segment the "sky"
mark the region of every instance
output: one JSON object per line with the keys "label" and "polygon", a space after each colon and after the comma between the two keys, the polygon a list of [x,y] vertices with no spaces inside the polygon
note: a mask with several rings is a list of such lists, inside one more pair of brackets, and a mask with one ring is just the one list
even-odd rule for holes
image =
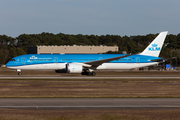
{"label": "sky", "polygon": [[47,32],[55,34],[61,33],[68,34],[99,35],[104,35],[108,34],[113,35],[127,36],[140,35],[155,34],[159,33],[163,31],[169,31],[169,34],[173,34],[176,35],[180,33],[180,0],[0,0],[0,35],[5,35],[13,37],[17,37],[22,34],[39,34],[43,32]]}

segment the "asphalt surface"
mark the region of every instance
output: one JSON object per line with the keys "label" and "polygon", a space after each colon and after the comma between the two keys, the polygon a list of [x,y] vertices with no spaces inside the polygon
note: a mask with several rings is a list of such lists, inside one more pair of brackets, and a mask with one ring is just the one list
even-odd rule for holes
{"label": "asphalt surface", "polygon": [[94,77],[90,76],[79,76],[81,77],[75,76],[56,76],[58,77],[48,76],[44,77],[38,76],[9,76],[11,77],[7,76],[0,76],[0,79],[180,79],[180,76],[114,76],[108,77],[110,76],[104,77],[98,77],[92,76]]}
{"label": "asphalt surface", "polygon": [[9,108],[18,109],[49,109],[47,110],[54,109],[112,109],[131,108],[173,108],[180,109],[180,98],[1,98],[0,101],[0,110]]}

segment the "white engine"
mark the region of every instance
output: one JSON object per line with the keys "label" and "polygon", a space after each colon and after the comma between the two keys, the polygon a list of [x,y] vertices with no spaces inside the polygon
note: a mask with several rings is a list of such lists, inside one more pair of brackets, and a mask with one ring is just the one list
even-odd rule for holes
{"label": "white engine", "polygon": [[66,72],[69,73],[82,73],[83,69],[82,65],[76,64],[66,64]]}

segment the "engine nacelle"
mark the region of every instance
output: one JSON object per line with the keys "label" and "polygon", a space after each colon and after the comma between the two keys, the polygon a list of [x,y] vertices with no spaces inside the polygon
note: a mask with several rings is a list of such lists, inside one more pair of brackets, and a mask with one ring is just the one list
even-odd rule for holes
{"label": "engine nacelle", "polygon": [[66,72],[69,73],[82,73],[83,69],[83,66],[78,64],[66,64]]}

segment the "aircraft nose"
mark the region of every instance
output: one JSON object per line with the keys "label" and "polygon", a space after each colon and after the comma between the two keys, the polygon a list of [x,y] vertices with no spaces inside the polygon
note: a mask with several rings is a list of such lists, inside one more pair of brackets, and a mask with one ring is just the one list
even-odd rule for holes
{"label": "aircraft nose", "polygon": [[11,62],[9,61],[10,62],[6,63],[6,67],[7,67],[11,66]]}

